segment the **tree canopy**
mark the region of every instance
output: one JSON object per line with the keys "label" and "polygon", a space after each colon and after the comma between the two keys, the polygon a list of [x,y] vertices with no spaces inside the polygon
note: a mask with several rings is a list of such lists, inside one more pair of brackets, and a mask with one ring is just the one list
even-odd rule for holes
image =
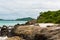
{"label": "tree canopy", "polygon": [[44,12],[40,12],[40,14],[37,19],[37,22],[40,23],[60,23],[60,10],[56,11],[50,11]]}

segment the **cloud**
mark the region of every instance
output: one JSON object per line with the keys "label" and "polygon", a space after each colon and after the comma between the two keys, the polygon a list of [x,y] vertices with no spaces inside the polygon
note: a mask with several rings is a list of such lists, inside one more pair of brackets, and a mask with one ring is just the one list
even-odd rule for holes
{"label": "cloud", "polygon": [[[59,5],[60,4],[60,0],[0,0],[0,18],[4,18],[5,17],[7,19],[7,18],[10,18],[11,19],[11,18],[14,19],[14,18],[19,18],[19,17],[33,17],[33,18],[37,18],[37,16],[39,15],[39,12],[41,12],[41,11],[47,11],[47,10],[59,10],[60,9],[60,5]],[[8,17],[6,15],[8,15]],[[10,17],[12,17],[10,18]]]}

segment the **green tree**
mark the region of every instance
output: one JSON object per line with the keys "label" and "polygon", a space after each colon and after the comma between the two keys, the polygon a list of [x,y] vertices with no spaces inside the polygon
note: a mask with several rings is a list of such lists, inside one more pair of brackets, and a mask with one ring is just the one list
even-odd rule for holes
{"label": "green tree", "polygon": [[37,19],[37,22],[40,23],[60,23],[60,10],[56,11],[53,11],[41,12]]}

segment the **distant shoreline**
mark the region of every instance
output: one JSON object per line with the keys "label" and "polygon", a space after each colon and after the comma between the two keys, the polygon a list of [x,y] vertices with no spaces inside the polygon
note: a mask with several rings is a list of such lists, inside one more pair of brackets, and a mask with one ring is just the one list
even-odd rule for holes
{"label": "distant shoreline", "polygon": [[[0,21],[22,21],[22,20],[0,20]],[[24,20],[23,20],[24,21]]]}
{"label": "distant shoreline", "polygon": [[0,19],[0,26],[6,25],[7,26],[13,26],[17,24],[24,24],[28,21],[4,21],[6,20],[2,21]]}
{"label": "distant shoreline", "polygon": [[0,19],[2,21],[27,21],[34,20],[34,18],[28,17],[24,18],[22,18],[12,19],[8,20],[10,19]]}

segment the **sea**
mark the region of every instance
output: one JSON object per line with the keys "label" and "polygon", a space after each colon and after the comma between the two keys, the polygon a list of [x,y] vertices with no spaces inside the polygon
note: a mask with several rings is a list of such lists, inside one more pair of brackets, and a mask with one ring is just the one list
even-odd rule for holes
{"label": "sea", "polygon": [[13,26],[17,24],[24,24],[28,21],[0,21],[0,26],[6,25],[7,26]]}
{"label": "sea", "polygon": [[[5,25],[9,27],[9,26],[13,26],[19,23],[20,24],[24,24],[28,21],[0,21],[0,27],[4,27],[2,26]],[[5,36],[4,37],[0,37],[0,40],[5,40],[9,37]]]}

